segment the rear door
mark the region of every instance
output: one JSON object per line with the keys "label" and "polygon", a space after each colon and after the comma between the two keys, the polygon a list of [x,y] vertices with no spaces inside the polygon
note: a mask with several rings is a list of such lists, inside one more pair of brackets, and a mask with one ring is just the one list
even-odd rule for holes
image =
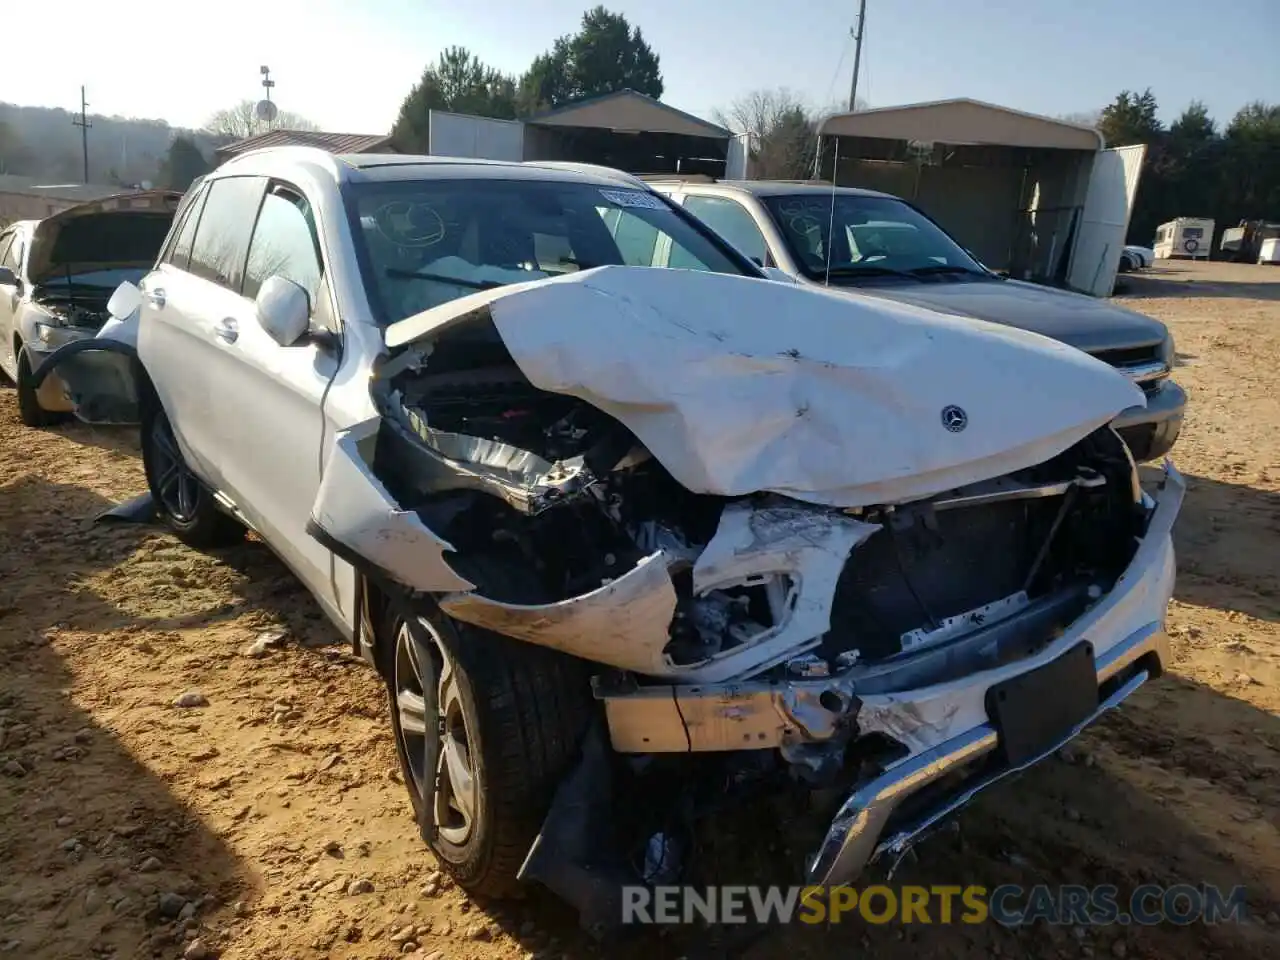
{"label": "rear door", "polygon": [[1146,152],[1146,145],[1141,144],[1101,151],[1095,156],[1067,283],[1076,290],[1097,296],[1109,296],[1114,286]]}

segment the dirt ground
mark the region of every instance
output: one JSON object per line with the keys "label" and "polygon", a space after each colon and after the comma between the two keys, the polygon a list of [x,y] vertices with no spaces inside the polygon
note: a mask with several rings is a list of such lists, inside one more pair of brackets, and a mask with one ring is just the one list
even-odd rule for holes
{"label": "dirt ground", "polygon": [[[1078,750],[991,791],[961,815],[959,829],[926,840],[893,879],[907,883],[1115,884],[1124,892],[1143,882],[1245,885],[1251,920],[1242,924],[1109,928],[843,925],[832,929],[790,928],[744,939],[688,928],[600,948],[579,934],[568,911],[541,895],[500,907],[472,902],[437,877],[435,863],[417,838],[395,764],[381,682],[341,646],[318,609],[265,548],[254,542],[213,556],[194,552],[150,526],[92,523],[102,509],[142,490],[144,482],[131,435],[73,425],[36,433],[18,424],[12,390],[0,390],[0,849],[0,953],[20,957],[389,958],[407,953],[442,960],[722,957],[773,960],[857,955],[893,958],[1140,957],[1155,960],[1280,956],[1280,380],[1280,268],[1166,264],[1127,282],[1126,304],[1169,322],[1178,340],[1178,378],[1191,392],[1190,415],[1174,457],[1190,483],[1178,530],[1179,580],[1169,619],[1175,659],[1172,672],[1082,737]],[[255,658],[246,649],[269,630],[283,632],[284,642]],[[774,848],[786,840],[764,832],[741,833],[742,843]],[[175,707],[184,693],[206,705]]]}

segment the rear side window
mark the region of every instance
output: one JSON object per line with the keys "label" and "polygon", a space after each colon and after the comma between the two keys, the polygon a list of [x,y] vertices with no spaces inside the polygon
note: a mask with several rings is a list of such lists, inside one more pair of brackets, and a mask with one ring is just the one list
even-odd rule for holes
{"label": "rear side window", "polygon": [[257,177],[235,177],[215,180],[210,184],[196,231],[188,269],[191,273],[237,292],[241,291],[250,237],[265,187],[265,180]]}
{"label": "rear side window", "polygon": [[306,290],[314,309],[320,285],[322,269],[312,211],[306,199],[288,188],[275,187],[264,197],[248,253],[248,259],[242,293],[251,299],[256,296],[263,282],[271,276],[279,276],[294,282]]}
{"label": "rear side window", "polygon": [[193,188],[191,197],[181,205],[175,218],[171,234],[159,258],[161,263],[170,263],[183,269],[187,268],[195,232],[205,197],[205,191]]}

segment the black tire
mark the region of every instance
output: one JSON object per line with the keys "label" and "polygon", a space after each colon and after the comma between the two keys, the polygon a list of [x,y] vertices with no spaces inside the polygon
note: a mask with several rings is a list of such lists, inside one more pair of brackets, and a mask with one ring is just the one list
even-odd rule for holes
{"label": "black tire", "polygon": [[[157,517],[184,543],[198,549],[230,545],[243,541],[246,530],[237,520],[220,509],[208,489],[187,467],[175,440],[167,416],[157,401],[145,405],[142,420],[142,450],[144,469]],[[185,493],[179,498],[173,491],[173,484],[185,484]]]}
{"label": "black tire", "polygon": [[[513,894],[518,884],[517,874],[543,822],[559,783],[578,759],[580,743],[592,715],[593,703],[586,664],[573,658],[449,619],[432,604],[419,604],[409,614],[402,602],[393,602],[379,641],[398,759],[422,837],[455,882],[473,894],[498,898]],[[440,707],[439,682],[445,656],[450,659],[468,745],[468,758],[475,785],[473,812],[465,839],[449,836],[459,829],[446,805],[453,785],[439,774],[442,745],[455,721]],[[415,644],[421,666],[425,732],[419,750],[405,733],[398,693],[404,685],[401,659],[405,642]]]}
{"label": "black tire", "polygon": [[32,384],[33,370],[27,349],[24,345],[17,352],[17,373],[16,388],[18,409],[21,422],[26,426],[36,428],[49,426],[64,422],[69,418],[65,412],[45,410],[41,405],[35,388]]}

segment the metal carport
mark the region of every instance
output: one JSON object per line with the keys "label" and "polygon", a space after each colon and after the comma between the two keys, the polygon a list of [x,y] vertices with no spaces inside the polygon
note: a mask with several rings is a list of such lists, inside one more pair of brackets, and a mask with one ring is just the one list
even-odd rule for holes
{"label": "metal carport", "polygon": [[819,171],[839,185],[867,187],[907,198],[937,220],[988,266],[1021,278],[1067,286],[1104,296],[1113,286],[1145,147],[1107,151],[1098,130],[965,98],[831,115],[819,123]]}
{"label": "metal carport", "polygon": [[718,177],[743,177],[746,153],[744,140],[726,129],[629,89],[577,102],[517,121],[502,121],[432,110],[429,119],[430,150],[432,154],[530,161],[567,161],[603,165],[638,174],[660,173],[706,174]]}

